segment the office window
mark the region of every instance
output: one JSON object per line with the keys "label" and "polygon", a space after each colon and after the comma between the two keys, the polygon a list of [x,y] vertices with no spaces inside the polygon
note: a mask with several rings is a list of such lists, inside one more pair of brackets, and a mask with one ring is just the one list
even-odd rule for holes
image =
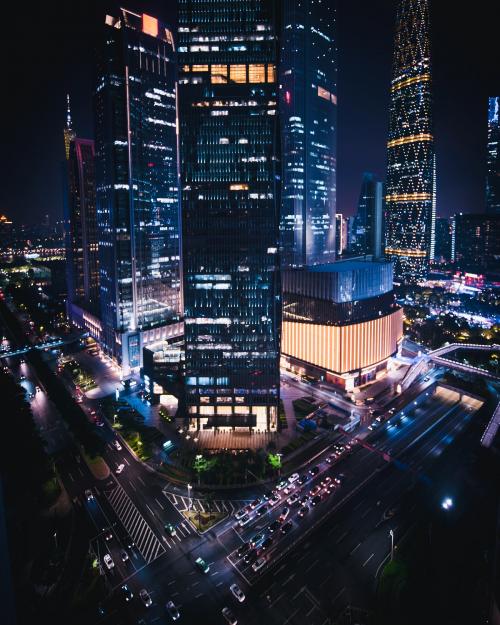
{"label": "office window", "polygon": [[246,83],[247,80],[246,75],[246,65],[242,64],[234,64],[230,66],[230,80],[234,82],[241,83]]}
{"label": "office window", "polygon": [[223,83],[227,83],[227,65],[217,64],[211,66],[211,84]]}
{"label": "office window", "polygon": [[262,83],[266,81],[265,70],[265,64],[250,64],[248,70],[249,68],[249,83]]}

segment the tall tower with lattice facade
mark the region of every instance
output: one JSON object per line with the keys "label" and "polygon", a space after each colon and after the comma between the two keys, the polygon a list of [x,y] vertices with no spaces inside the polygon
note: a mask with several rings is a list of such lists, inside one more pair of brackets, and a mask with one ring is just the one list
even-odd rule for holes
{"label": "tall tower with lattice facade", "polygon": [[387,146],[386,235],[386,255],[395,263],[395,280],[404,283],[416,282],[425,278],[432,255],[435,212],[435,187],[434,142],[432,122],[431,73],[429,30],[429,0],[400,0],[397,14],[390,105],[389,133]]}

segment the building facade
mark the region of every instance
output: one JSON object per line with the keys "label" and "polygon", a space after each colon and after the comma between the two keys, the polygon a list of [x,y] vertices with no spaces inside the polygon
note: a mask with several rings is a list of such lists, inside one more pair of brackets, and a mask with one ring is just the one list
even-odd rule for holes
{"label": "building facade", "polygon": [[432,258],[435,211],[435,166],[432,115],[430,44],[429,39],[429,0],[400,0],[398,5],[390,99],[389,132],[387,148],[386,203],[385,213],[386,227],[385,254],[395,263],[395,280],[404,283],[413,283],[425,278]]}
{"label": "building facade", "polygon": [[383,190],[383,184],[376,179],[373,173],[364,173],[359,197],[357,214],[354,218],[352,229],[352,234],[350,252],[359,255],[370,255],[378,259],[382,254],[383,220],[384,209]]}
{"label": "building facade", "polygon": [[489,98],[488,103],[487,169],[486,194],[486,211],[491,214],[500,214],[500,96]]}
{"label": "building facade", "polygon": [[102,348],[120,364],[125,374],[140,367],[142,363],[142,349],[145,344],[162,339],[168,324],[178,322],[181,312],[178,166],[176,124],[176,62],[172,33],[155,18],[121,9],[119,17],[106,17],[98,59],[95,98],[97,205],[99,232],[99,258]]}
{"label": "building facade", "polygon": [[436,219],[435,250],[434,260],[439,263],[443,263],[450,262],[452,258],[452,232],[450,218],[441,217]]}
{"label": "building facade", "polygon": [[179,108],[181,153],[183,273],[185,324],[185,402],[192,429],[276,430],[279,395],[279,334],[280,324],[279,231],[281,179],[278,65],[279,58],[280,4],[277,0],[241,0],[236,3],[218,0],[207,3],[190,0],[179,0]]}
{"label": "building facade", "polygon": [[282,364],[292,371],[328,381],[349,390],[373,380],[382,375],[386,369],[389,358],[397,352],[403,334],[402,309],[396,304],[393,289],[393,272],[392,263],[387,261],[376,261],[347,260],[307,269],[287,270],[283,271],[283,297]]}
{"label": "building facade", "polygon": [[281,223],[282,251],[282,267],[291,267],[333,262],[335,258],[336,159],[337,95],[336,4],[322,3],[315,0],[284,0],[280,72],[283,152],[283,190]]}
{"label": "building facade", "polygon": [[496,273],[500,272],[500,214],[460,214],[455,215],[452,219],[452,228],[453,238],[452,243],[453,259],[458,268],[464,271],[476,273],[490,271]]}

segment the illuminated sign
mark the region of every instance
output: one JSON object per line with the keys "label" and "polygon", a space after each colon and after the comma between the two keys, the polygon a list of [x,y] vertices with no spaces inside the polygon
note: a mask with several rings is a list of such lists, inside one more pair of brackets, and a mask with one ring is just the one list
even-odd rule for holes
{"label": "illuminated sign", "polygon": [[142,14],[142,31],[146,34],[156,37],[158,36],[158,21],[157,19],[146,14]]}

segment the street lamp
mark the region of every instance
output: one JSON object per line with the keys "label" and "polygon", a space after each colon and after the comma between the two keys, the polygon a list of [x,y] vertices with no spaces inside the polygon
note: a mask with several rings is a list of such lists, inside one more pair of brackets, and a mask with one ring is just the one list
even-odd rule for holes
{"label": "street lamp", "polygon": [[191,505],[191,496],[190,494],[192,487],[188,482],[187,486],[188,496],[188,512],[190,511]]}
{"label": "street lamp", "polygon": [[389,533],[391,540],[391,561],[393,560],[394,550],[394,533],[393,529],[390,529]]}

